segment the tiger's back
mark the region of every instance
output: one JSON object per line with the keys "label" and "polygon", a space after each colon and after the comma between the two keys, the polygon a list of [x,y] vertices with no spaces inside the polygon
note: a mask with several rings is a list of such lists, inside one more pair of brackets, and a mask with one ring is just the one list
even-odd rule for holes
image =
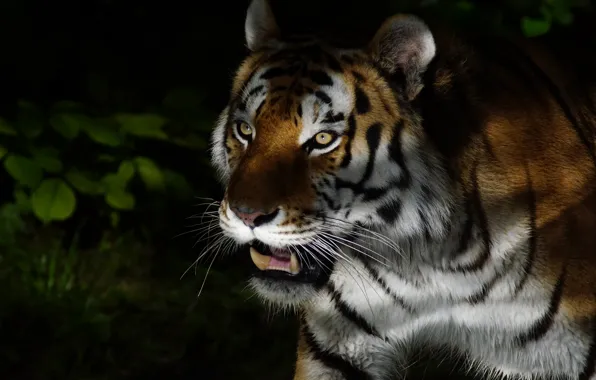
{"label": "tiger's back", "polygon": [[[448,347],[466,354],[475,368],[496,374],[526,377],[594,378],[596,355],[596,77],[592,70],[596,50],[522,42],[514,43],[478,35],[463,36],[433,28],[412,16],[395,16],[384,23],[366,49],[339,49],[314,41],[281,41],[271,9],[264,0],[254,0],[247,15],[246,34],[251,54],[237,72],[229,105],[223,112],[213,136],[213,159],[227,190],[220,207],[220,222],[226,236],[248,246],[257,271],[250,283],[265,301],[299,309],[302,323],[295,379],[386,379],[403,369],[411,345],[428,344]],[[571,50],[582,51],[582,63],[576,65]]]}

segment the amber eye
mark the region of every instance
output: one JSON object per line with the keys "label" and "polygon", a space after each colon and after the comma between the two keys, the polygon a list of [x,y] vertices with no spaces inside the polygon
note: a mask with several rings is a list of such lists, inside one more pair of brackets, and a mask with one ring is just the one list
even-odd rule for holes
{"label": "amber eye", "polygon": [[321,132],[317,134],[316,134],[314,138],[315,143],[320,147],[324,147],[328,145],[334,141],[335,137],[335,135],[331,133],[327,132]]}
{"label": "amber eye", "polygon": [[251,126],[244,122],[237,122],[236,128],[237,132],[240,136],[241,137],[247,140],[252,140],[253,132],[253,130]]}

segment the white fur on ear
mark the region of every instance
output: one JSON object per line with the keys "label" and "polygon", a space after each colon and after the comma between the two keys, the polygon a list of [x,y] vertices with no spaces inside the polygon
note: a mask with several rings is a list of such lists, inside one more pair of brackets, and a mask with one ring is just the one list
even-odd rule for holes
{"label": "white fur on ear", "polygon": [[248,48],[252,51],[256,51],[265,46],[272,40],[276,39],[279,35],[279,30],[272,11],[267,0],[252,0],[247,12],[245,23],[245,37]]}
{"label": "white fur on ear", "polygon": [[410,15],[397,15],[386,20],[377,32],[369,46],[371,56],[379,66],[390,73],[394,73],[399,70],[403,72],[406,78],[407,91],[410,98],[415,97],[422,87],[421,77],[436,54],[436,47],[432,33],[426,24],[420,18]]}

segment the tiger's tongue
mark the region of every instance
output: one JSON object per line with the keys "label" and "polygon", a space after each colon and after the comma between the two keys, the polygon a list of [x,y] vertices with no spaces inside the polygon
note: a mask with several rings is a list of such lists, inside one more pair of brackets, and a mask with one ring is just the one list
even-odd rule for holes
{"label": "tiger's tongue", "polygon": [[251,258],[259,270],[275,270],[284,271],[288,273],[295,274],[299,273],[300,267],[296,255],[292,253],[281,251],[274,251],[272,256],[264,255],[257,251],[254,247],[250,247],[250,252]]}

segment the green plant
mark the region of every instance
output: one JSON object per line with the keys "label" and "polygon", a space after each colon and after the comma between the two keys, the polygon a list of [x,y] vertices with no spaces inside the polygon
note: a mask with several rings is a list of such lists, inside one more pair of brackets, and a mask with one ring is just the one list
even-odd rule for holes
{"label": "green plant", "polygon": [[538,8],[539,15],[533,16],[523,16],[520,21],[522,30],[525,36],[529,37],[533,37],[545,34],[550,30],[553,24],[565,25],[569,25],[573,22],[574,16],[573,11],[577,8],[586,7],[586,2],[563,0],[543,0]]}
{"label": "green plant", "polygon": [[574,15],[592,7],[592,0],[505,0],[498,2],[485,2],[477,0],[428,0],[424,1],[412,0],[406,0],[395,3],[400,9],[404,7],[414,10],[419,8],[437,12],[442,20],[449,20],[456,23],[473,23],[479,28],[484,30],[492,28],[499,30],[505,30],[523,33],[525,37],[536,37],[546,34],[551,30],[553,25],[569,26],[573,23]]}
{"label": "green plant", "polygon": [[43,223],[67,220],[74,214],[79,198],[102,199],[104,213],[109,213],[114,225],[118,222],[120,212],[134,209],[137,204],[137,197],[131,184],[136,179],[141,180],[147,192],[163,192],[172,191],[187,196],[191,194],[191,187],[185,176],[159,163],[150,149],[143,150],[143,144],[149,141],[160,150],[169,145],[183,150],[204,151],[207,145],[206,133],[211,126],[208,116],[192,120],[193,112],[188,108],[201,109],[195,104],[172,104],[177,96],[175,91],[166,97],[163,109],[149,113],[125,113],[101,114],[73,102],[59,102],[46,111],[26,101],[20,101],[18,115],[14,123],[0,117],[0,136],[4,137],[0,146],[0,158],[7,173],[13,180],[13,201],[22,213],[31,213]]}

